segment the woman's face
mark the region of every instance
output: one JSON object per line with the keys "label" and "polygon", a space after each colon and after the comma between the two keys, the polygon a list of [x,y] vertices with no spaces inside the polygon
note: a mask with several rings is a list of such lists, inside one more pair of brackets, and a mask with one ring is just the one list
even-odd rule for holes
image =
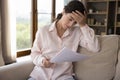
{"label": "woman's face", "polygon": [[61,26],[65,29],[70,28],[76,24],[76,22],[71,15],[73,14],[71,13],[63,13],[63,15],[61,19]]}

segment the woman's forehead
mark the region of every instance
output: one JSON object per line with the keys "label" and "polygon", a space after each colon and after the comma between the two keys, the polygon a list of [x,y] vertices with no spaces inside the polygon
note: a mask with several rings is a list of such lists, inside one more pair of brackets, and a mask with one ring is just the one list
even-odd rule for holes
{"label": "woman's forehead", "polygon": [[67,13],[66,16],[72,19],[75,19],[72,17],[72,13]]}

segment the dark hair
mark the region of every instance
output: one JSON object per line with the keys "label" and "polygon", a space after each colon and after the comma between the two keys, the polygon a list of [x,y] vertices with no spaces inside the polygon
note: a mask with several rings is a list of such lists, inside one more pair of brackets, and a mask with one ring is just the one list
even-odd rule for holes
{"label": "dark hair", "polygon": [[[84,11],[86,11],[85,7],[84,7],[83,3],[77,0],[73,0],[69,2],[64,8],[65,13],[72,13],[72,11],[76,11],[76,10],[80,12],[84,15]],[[61,13],[57,15],[57,19],[60,19],[62,17],[62,13]]]}

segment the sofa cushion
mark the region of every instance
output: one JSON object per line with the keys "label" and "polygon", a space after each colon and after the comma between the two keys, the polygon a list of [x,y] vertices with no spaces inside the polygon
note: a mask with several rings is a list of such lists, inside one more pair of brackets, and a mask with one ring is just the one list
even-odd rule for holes
{"label": "sofa cushion", "polygon": [[27,60],[29,61],[24,61],[15,63],[8,65],[0,67],[0,80],[27,80],[34,67],[34,65],[31,60]]}
{"label": "sofa cushion", "polygon": [[118,62],[116,68],[116,72],[114,80],[120,80],[120,35],[119,38],[119,45],[118,58]]}
{"label": "sofa cushion", "polygon": [[119,49],[118,60],[118,61],[116,69],[116,74],[114,80],[120,80],[120,51]]}
{"label": "sofa cushion", "polygon": [[106,36],[100,36],[98,37],[100,42],[101,48],[101,49],[98,53],[94,53],[89,51],[84,48],[80,48],[79,46],[78,52],[82,53],[80,54],[85,54],[90,56],[90,58],[86,60],[79,62],[75,62],[74,65],[74,69],[76,76],[78,79],[79,80],[110,80],[114,77],[115,73],[115,67],[117,59],[118,42],[118,36],[116,35],[106,35],[108,36],[104,35]]}

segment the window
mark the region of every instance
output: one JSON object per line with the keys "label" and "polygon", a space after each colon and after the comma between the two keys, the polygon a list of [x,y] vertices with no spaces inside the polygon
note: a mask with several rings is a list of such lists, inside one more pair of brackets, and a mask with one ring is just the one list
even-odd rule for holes
{"label": "window", "polygon": [[37,0],[37,4],[38,16],[38,28],[43,26],[47,24],[50,24],[51,22],[51,17],[52,11],[51,13],[52,9],[52,0],[47,0],[43,1],[41,0]]}
{"label": "window", "polygon": [[32,45],[31,32],[31,8],[32,4],[31,6],[31,0],[14,0],[15,2],[14,6],[16,11],[16,48],[18,52],[29,49],[29,47],[30,49]]}
{"label": "window", "polygon": [[16,32],[17,32],[16,36],[17,46],[17,50],[28,49],[26,48],[31,48],[31,43],[32,45],[31,41],[31,37],[30,33],[31,29],[31,1],[29,0],[16,0],[18,1],[14,0],[16,1],[16,6],[15,4],[16,10]]}

